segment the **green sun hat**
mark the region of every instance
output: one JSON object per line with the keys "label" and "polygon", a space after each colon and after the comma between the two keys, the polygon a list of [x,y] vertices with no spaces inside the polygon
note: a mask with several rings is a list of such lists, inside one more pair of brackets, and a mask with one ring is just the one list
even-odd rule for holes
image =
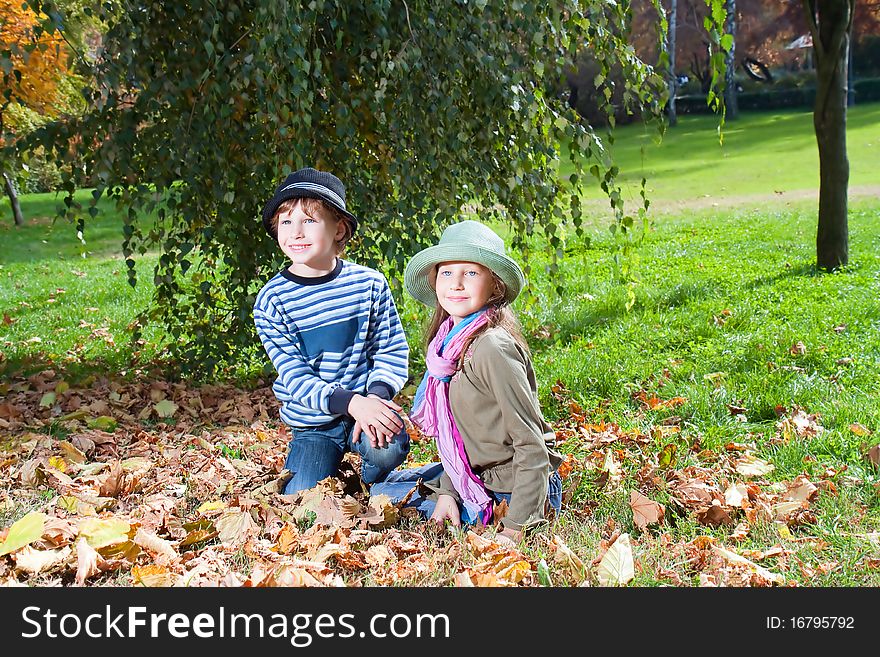
{"label": "green sun hat", "polygon": [[525,285],[525,277],[519,265],[506,254],[504,242],[496,233],[482,223],[470,219],[446,227],[438,244],[423,250],[414,255],[407,265],[404,274],[405,287],[412,297],[427,306],[434,307],[437,301],[434,280],[437,265],[444,262],[473,262],[483,265],[499,276],[506,286],[505,300],[509,303],[515,299]]}

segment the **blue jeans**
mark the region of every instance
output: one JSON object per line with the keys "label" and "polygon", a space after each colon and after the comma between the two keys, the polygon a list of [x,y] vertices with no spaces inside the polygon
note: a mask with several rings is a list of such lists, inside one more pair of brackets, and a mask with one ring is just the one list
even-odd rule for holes
{"label": "blue jeans", "polygon": [[[421,467],[392,472],[382,481],[373,485],[370,491],[371,495],[387,494],[393,502],[398,502],[403,499],[416,484],[419,478],[427,482],[432,481],[440,477],[443,473],[443,466],[439,462],[425,465]],[[409,508],[415,508],[423,518],[429,518],[432,514],[436,505],[436,501],[422,495],[417,489],[405,506]],[[548,500],[551,506],[557,513],[561,511],[562,493],[562,481],[558,473],[554,471],[549,477]],[[511,494],[495,492],[487,489],[488,493],[493,497],[496,503],[506,500],[510,504]],[[463,505],[459,504],[462,523],[475,524],[478,519],[470,517]]]}
{"label": "blue jeans", "polygon": [[320,426],[303,428],[290,427],[292,436],[285,466],[293,475],[285,486],[284,494],[292,494],[315,486],[317,482],[327,477],[336,475],[344,454],[348,451],[356,452],[362,457],[361,480],[368,485],[382,480],[405,460],[410,448],[409,436],[404,426],[393,438],[392,442],[385,447],[371,447],[368,434],[362,433],[358,443],[352,442],[354,423],[352,418],[345,416]]}

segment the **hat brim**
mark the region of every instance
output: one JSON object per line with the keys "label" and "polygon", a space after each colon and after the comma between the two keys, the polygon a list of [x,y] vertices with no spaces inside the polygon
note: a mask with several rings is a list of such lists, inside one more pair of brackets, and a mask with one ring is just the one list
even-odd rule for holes
{"label": "hat brim", "polygon": [[483,248],[475,244],[451,243],[435,245],[417,253],[408,263],[404,273],[404,284],[410,295],[423,304],[430,307],[436,306],[437,300],[434,279],[434,268],[439,264],[445,262],[475,262],[486,267],[499,276],[506,286],[505,300],[510,303],[518,296],[525,284],[525,277],[519,265],[507,255]]}
{"label": "hat brim", "polygon": [[331,199],[315,191],[300,189],[290,189],[272,198],[263,208],[262,219],[264,227],[268,234],[274,238],[277,238],[277,234],[272,228],[271,221],[281,204],[289,200],[299,198],[310,198],[320,200],[331,206],[341,214],[351,221],[352,225],[352,233],[356,232],[359,222],[358,218],[340,206]]}

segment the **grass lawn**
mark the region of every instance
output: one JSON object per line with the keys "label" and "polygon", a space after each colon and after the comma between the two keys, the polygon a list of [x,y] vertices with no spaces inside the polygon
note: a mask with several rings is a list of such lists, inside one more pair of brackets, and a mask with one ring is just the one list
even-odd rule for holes
{"label": "grass lawn", "polygon": [[[726,126],[723,147],[718,147],[713,118],[684,116],[658,147],[636,125],[620,129],[614,148],[626,182],[649,174],[651,195],[665,211],[656,217],[637,250],[641,278],[635,306],[627,312],[624,292],[611,279],[611,237],[601,221],[588,229],[589,240],[568,235],[558,277],[548,281],[539,243],[530,262],[532,289],[516,305],[531,345],[544,413],[554,424],[571,469],[565,484],[566,511],[526,546],[531,559],[551,558],[545,539],[557,534],[587,562],[616,531],[631,534],[638,563],[634,586],[711,584],[695,563],[712,557],[711,545],[734,549],[800,586],[879,586],[878,537],[880,530],[880,476],[868,453],[880,434],[880,196],[854,194],[850,206],[850,266],[833,275],[815,272],[816,202],[785,194],[802,191],[815,198],[817,167],[810,113],[799,112],[750,114]],[[130,289],[118,250],[119,224],[111,212],[89,225],[84,248],[67,225],[52,225],[50,196],[24,198],[27,227],[0,226],[4,248],[0,254],[0,376],[11,382],[18,371],[55,367],[76,377],[145,367],[161,348],[161,328],[149,326],[142,345],[130,345],[126,337],[135,314],[149,303],[151,255],[138,262],[143,285]],[[864,189],[880,188],[880,104],[853,107],[849,115],[851,183]],[[695,483],[726,494],[739,484],[752,501],[718,519],[684,499],[682,491]],[[413,352],[412,374],[421,375],[421,309],[409,298],[397,299]],[[667,508],[664,523],[644,529],[636,525],[629,497],[635,489]],[[786,511],[801,477],[817,488],[801,508]],[[433,457],[431,445],[419,444],[411,456],[415,460]],[[551,292],[558,282],[566,289],[562,298]],[[748,472],[749,462],[773,468]],[[556,583],[578,583],[559,574]]]}
{"label": "grass lawn", "polygon": [[[720,203],[767,199],[789,200],[810,193],[814,199],[819,179],[818,155],[810,110],[783,112],[743,112],[738,120],[727,122],[723,130],[723,141],[719,142],[716,117],[706,115],[681,117],[678,126],[667,130],[659,144],[656,130],[638,123],[622,126],[616,131],[614,143],[609,147],[621,170],[620,180],[626,200],[638,203],[640,179],[646,176],[649,198],[661,208],[676,207],[679,203],[710,205],[714,200]],[[880,195],[880,171],[876,168],[880,158],[880,102],[849,107],[847,121],[847,149],[851,168],[850,185],[854,194]],[[603,192],[596,185],[589,190],[588,198],[601,199]],[[563,166],[561,174],[568,175],[571,169]]]}

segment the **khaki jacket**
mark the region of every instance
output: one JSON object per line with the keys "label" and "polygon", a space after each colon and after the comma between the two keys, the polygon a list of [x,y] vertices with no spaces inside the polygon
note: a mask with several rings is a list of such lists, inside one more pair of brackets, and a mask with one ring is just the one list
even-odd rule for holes
{"label": "khaki jacket", "polygon": [[[502,328],[491,328],[480,335],[472,344],[462,369],[452,377],[449,393],[451,408],[473,470],[489,490],[512,494],[507,514],[502,520],[503,526],[518,530],[543,522],[549,477],[564,459],[554,448],[556,435],[543,417],[538,402],[536,381],[529,354]],[[449,477],[444,473],[441,478],[425,484],[436,493],[450,495],[459,500]]]}

